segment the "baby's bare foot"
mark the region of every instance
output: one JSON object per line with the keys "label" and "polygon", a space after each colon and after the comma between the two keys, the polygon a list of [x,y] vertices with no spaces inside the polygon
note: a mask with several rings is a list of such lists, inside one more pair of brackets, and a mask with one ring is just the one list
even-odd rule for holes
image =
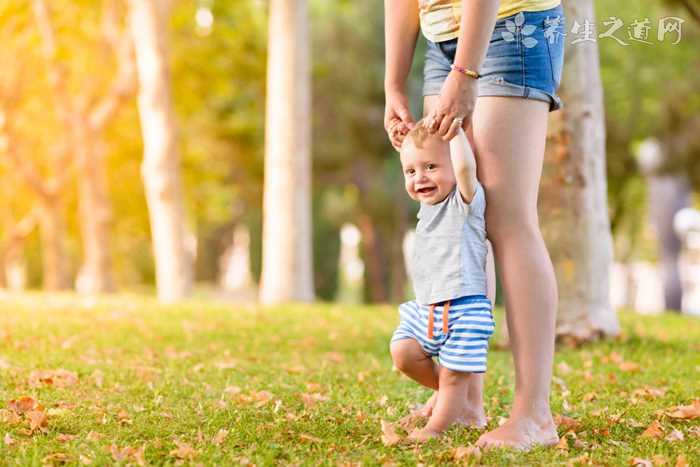
{"label": "baby's bare foot", "polygon": [[407,440],[414,443],[422,443],[427,441],[431,439],[439,437],[441,433],[430,430],[426,428],[416,428],[408,435]]}
{"label": "baby's bare foot", "polygon": [[433,409],[437,401],[438,395],[438,391],[435,391],[422,407],[418,409],[418,411],[422,417],[431,417]]}
{"label": "baby's bare foot", "polygon": [[547,446],[556,445],[559,439],[554,422],[550,419],[547,423],[539,424],[529,417],[519,417],[517,418],[511,418],[499,427],[487,433],[481,435],[476,444],[480,447],[488,449],[498,447],[511,448],[526,451],[531,449],[539,445]]}
{"label": "baby's bare foot", "polygon": [[476,428],[481,429],[485,428],[487,424],[487,419],[483,407],[475,408],[470,407],[466,407],[460,415],[455,422],[456,423],[463,426]]}

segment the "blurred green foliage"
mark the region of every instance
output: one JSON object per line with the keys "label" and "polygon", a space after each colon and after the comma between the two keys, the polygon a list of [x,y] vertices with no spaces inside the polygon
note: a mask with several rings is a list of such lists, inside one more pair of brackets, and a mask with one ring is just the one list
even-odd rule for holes
{"label": "blurred green foliage", "polygon": [[[380,4],[369,0],[312,0],[310,9],[313,68],[313,136],[314,268],[318,297],[331,300],[336,294],[340,226],[347,221],[358,225],[367,240],[362,251],[366,264],[366,298],[375,301],[402,300],[407,292],[401,245],[405,231],[414,225],[416,207],[405,194],[397,155],[388,143],[383,130],[383,20]],[[234,2],[184,0],[173,3],[169,41],[173,96],[179,132],[189,227],[198,236],[197,281],[212,281],[217,277],[219,256],[229,243],[234,224],[245,223],[251,230],[251,258],[254,277],[259,276],[264,137],[267,24],[267,1],[241,0]],[[690,174],[697,192],[700,185],[700,73],[700,26],[678,2],[597,1],[597,28],[603,33],[602,21],[616,15],[628,25],[636,19],[651,19],[651,43],[622,46],[610,39],[599,39],[606,116],[610,212],[619,256],[629,259],[651,248],[645,232],[645,185],[634,158],[634,147],[647,136],[657,136],[670,147],[667,169]],[[65,135],[54,111],[29,1],[9,0],[0,4],[0,63],[4,68],[3,84],[11,74],[19,85],[16,97],[17,149],[44,170]],[[113,253],[118,283],[121,287],[154,282],[154,272],[148,216],[140,177],[141,141],[135,98],[130,100],[107,131],[109,187],[114,213]],[[67,66],[71,94],[80,97],[103,92],[114,70],[113,60],[105,55],[100,36],[100,2],[59,0],[50,2],[62,62]],[[0,244],[12,219],[18,219],[33,205],[34,195],[0,155],[1,211],[6,223],[0,225]],[[65,195],[69,251],[74,271],[81,262],[74,182]],[[684,17],[682,41],[677,45],[656,42],[657,20],[665,15]],[[40,285],[40,258],[37,232],[25,244],[32,286]],[[410,84],[414,116],[420,116],[420,73],[424,43],[420,40]],[[203,29],[195,23],[196,10],[210,7],[214,18],[212,29]],[[616,35],[626,39],[626,27]]]}

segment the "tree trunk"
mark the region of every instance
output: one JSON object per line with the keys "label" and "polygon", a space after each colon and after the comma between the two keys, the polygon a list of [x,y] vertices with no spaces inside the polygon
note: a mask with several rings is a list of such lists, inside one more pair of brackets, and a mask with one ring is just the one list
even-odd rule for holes
{"label": "tree trunk", "polygon": [[65,227],[60,196],[45,197],[41,202],[40,225],[40,234],[42,251],[43,288],[47,291],[66,290],[69,286],[67,272],[67,260],[64,241],[65,235]]}
{"label": "tree trunk", "polygon": [[311,103],[308,16],[307,0],[271,0],[270,5],[267,86],[265,173],[263,216],[263,258],[260,295],[261,302],[267,304],[291,301],[314,301],[312,261],[310,127],[311,123],[310,107]]}
{"label": "tree trunk", "polygon": [[[540,210],[543,230],[556,272],[560,301],[557,319],[557,336],[582,341],[605,335],[617,334],[619,327],[616,314],[609,304],[609,275],[613,257],[606,191],[604,109],[597,42],[583,42],[567,47],[562,85],[559,91],[566,107],[550,115],[550,136],[547,147],[543,179],[540,194]],[[595,17],[593,0],[564,3],[568,23]]]}
{"label": "tree trunk", "polygon": [[87,122],[81,121],[74,130],[75,134],[76,160],[78,172],[80,224],[83,250],[83,262],[76,286],[78,293],[93,294],[115,291],[112,274],[112,263],[110,253],[110,236],[112,215],[110,202],[107,191],[107,178],[103,155],[96,143],[96,136],[90,134]]}
{"label": "tree trunk", "polygon": [[192,281],[192,258],[186,247],[186,233],[179,156],[176,143],[176,128],[173,115],[170,91],[170,79],[167,58],[166,43],[167,33],[166,28],[167,16],[161,0],[130,0],[130,24],[136,51],[137,72],[139,81],[138,103],[144,148],[144,158],[141,169],[147,199],[156,267],[156,280],[159,300],[166,302],[176,301],[189,295]]}

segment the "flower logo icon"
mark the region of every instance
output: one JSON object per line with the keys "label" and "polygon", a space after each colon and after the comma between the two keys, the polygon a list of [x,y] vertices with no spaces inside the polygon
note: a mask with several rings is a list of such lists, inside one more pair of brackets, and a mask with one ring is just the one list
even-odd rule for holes
{"label": "flower logo icon", "polygon": [[514,18],[514,20],[507,19],[505,23],[507,30],[502,32],[502,36],[504,40],[509,42],[516,41],[516,35],[519,31],[524,36],[522,39],[522,44],[527,48],[532,48],[537,44],[537,40],[531,36],[534,32],[537,26],[529,24],[525,24],[525,18],[523,12],[519,12]]}

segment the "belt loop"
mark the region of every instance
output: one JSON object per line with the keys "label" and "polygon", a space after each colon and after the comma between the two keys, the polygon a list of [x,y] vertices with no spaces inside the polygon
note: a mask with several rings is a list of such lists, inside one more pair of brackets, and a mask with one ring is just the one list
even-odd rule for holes
{"label": "belt loop", "polygon": [[443,334],[447,335],[448,331],[448,321],[449,317],[448,316],[450,304],[450,301],[447,301],[443,306],[443,313],[442,317],[443,323]]}
{"label": "belt loop", "polygon": [[429,308],[428,323],[427,335],[428,339],[433,339],[434,313],[435,304],[430,304]]}

